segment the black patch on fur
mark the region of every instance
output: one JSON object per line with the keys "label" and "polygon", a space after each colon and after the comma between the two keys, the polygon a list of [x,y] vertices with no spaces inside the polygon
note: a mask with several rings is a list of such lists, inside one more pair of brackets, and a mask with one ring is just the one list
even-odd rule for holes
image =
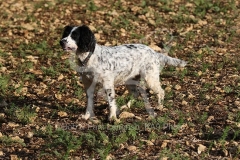
{"label": "black patch on fur", "polygon": [[136,49],[137,47],[131,44],[129,45],[125,45],[127,48],[132,49]]}
{"label": "black patch on fur", "polygon": [[68,36],[71,32],[71,30],[75,27],[73,26],[67,25],[69,26],[65,26],[64,29],[64,31],[61,39],[62,39]]}
{"label": "black patch on fur", "polygon": [[63,43],[62,39],[66,37],[70,34],[72,29],[73,29],[74,26],[67,25],[69,26],[65,26],[64,29],[61,40],[60,40],[60,44],[63,48],[64,44],[64,41]]}
{"label": "black patch on fur", "polygon": [[95,37],[92,31],[87,26],[83,25],[84,26],[81,26],[74,30],[71,35],[71,38],[75,40],[77,44],[78,47],[77,52],[79,53],[90,52],[94,52],[95,49],[96,41]]}

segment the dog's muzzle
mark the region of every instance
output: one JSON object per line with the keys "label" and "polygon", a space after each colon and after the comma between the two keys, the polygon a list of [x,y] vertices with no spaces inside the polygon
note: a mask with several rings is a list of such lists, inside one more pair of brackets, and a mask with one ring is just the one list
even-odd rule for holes
{"label": "dog's muzzle", "polygon": [[67,41],[66,39],[62,39],[60,42],[61,47],[64,49],[65,49],[65,45]]}
{"label": "dog's muzzle", "polygon": [[67,44],[67,40],[66,39],[62,39],[60,42],[60,44],[63,50],[68,51],[72,51],[76,49],[73,47],[69,47]]}

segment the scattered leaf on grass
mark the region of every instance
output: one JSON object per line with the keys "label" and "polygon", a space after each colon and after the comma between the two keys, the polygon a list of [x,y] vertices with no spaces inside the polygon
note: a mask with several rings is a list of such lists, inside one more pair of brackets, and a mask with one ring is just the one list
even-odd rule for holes
{"label": "scattered leaf on grass", "polygon": [[67,113],[63,111],[59,111],[58,114],[58,116],[63,117],[67,117],[69,115]]}
{"label": "scattered leaf on grass", "polygon": [[130,146],[127,147],[127,148],[130,152],[134,152],[137,151],[137,147],[132,145]]}
{"label": "scattered leaf on grass", "polygon": [[197,150],[198,154],[200,154],[206,150],[206,146],[205,146],[201,144],[199,144]]}
{"label": "scattered leaf on grass", "polygon": [[123,119],[132,118],[136,116],[132,113],[124,111],[125,112],[122,112],[119,116],[120,119]]}
{"label": "scattered leaf on grass", "polygon": [[181,86],[177,84],[177,86],[176,84],[174,88],[177,90],[180,90],[181,88]]}
{"label": "scattered leaf on grass", "polygon": [[55,98],[57,98],[59,100],[63,99],[62,98],[62,94],[55,94]]}
{"label": "scattered leaf on grass", "polygon": [[58,81],[62,80],[64,78],[63,74],[60,74],[58,78]]}
{"label": "scattered leaf on grass", "polygon": [[19,160],[18,156],[16,155],[10,155],[10,160]]}
{"label": "scattered leaf on grass", "polygon": [[15,141],[23,143],[24,141],[24,139],[23,139],[18,136],[15,136],[10,138],[14,141]]}
{"label": "scattered leaf on grass", "polygon": [[149,140],[147,140],[141,139],[141,141],[146,143],[148,146],[153,146],[155,144]]}

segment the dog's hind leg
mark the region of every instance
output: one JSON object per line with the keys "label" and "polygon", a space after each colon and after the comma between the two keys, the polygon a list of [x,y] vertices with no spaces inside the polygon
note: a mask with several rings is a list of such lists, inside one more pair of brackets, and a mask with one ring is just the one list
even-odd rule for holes
{"label": "dog's hind leg", "polygon": [[[156,113],[155,113],[153,108],[152,108],[150,103],[148,99],[148,95],[146,91],[146,87],[144,81],[143,82],[140,78],[140,76],[136,76],[138,77],[135,77],[135,79],[131,79],[126,82],[126,86],[129,92],[133,94],[134,98],[138,98],[138,97],[140,94],[143,99],[146,111],[147,111],[150,116],[155,117],[156,115]],[[130,102],[131,104],[131,99],[128,103]]]}
{"label": "dog's hind leg", "polygon": [[159,74],[160,73],[156,74],[153,72],[154,73],[147,74],[145,78],[145,80],[148,86],[153,92],[157,94],[158,100],[158,106],[159,104],[158,108],[160,109],[163,108],[163,102],[165,94],[164,90],[162,89],[161,84],[159,80]]}
{"label": "dog's hind leg", "polygon": [[139,84],[140,79],[140,75],[139,75],[135,77],[126,81],[126,87],[130,95],[131,93],[133,95],[135,99],[137,99],[139,95],[138,87],[137,87]]}
{"label": "dog's hind leg", "polygon": [[147,111],[150,117],[154,117],[156,116],[156,112],[155,114],[154,110],[149,101],[148,95],[146,91],[146,87],[144,83],[143,85],[143,82],[140,82],[138,88],[139,91],[142,98],[143,98],[146,111]]}

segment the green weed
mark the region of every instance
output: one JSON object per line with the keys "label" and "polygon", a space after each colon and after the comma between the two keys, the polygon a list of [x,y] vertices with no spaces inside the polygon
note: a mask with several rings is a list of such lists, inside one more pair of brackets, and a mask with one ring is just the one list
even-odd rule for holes
{"label": "green weed", "polygon": [[202,123],[200,124],[205,124],[205,123],[208,118],[208,113],[207,112],[203,112],[203,114],[198,117],[198,122]]}
{"label": "green weed", "polygon": [[45,144],[45,148],[50,150],[51,152],[49,153],[45,152],[42,152],[41,156],[47,155],[51,155],[51,156],[63,159],[68,159],[71,153],[75,152],[78,148],[79,149],[82,143],[82,137],[75,136],[75,135],[70,132],[64,130],[60,128],[55,129],[51,126],[50,125],[46,126],[46,131],[38,131],[37,135],[42,135],[46,136],[47,143]]}
{"label": "green weed", "polygon": [[230,126],[226,126],[223,130],[223,132],[221,138],[219,140],[220,143],[223,148],[225,148],[225,143],[229,135],[229,131],[231,130]]}
{"label": "green weed", "polygon": [[46,68],[48,67],[41,67],[42,70],[44,74],[48,76],[55,77],[57,76],[59,72],[57,72],[53,66],[49,66],[51,67]]}
{"label": "green weed", "polygon": [[229,86],[225,86],[224,89],[225,93],[229,94],[229,93],[233,92],[233,88]]}
{"label": "green weed", "polygon": [[185,160],[189,159],[189,158],[183,155],[182,154],[182,153],[177,150],[174,150],[174,151],[170,149],[165,148],[161,150],[159,154],[159,157],[168,157],[170,159],[178,160],[187,159]]}
{"label": "green weed", "polygon": [[22,141],[24,140],[18,139],[13,139],[13,137],[9,137],[9,136],[4,135],[0,137],[0,141],[2,145],[7,146],[17,145],[26,146],[26,144]]}
{"label": "green weed", "polygon": [[98,9],[94,2],[95,1],[90,0],[92,1],[89,1],[87,5],[88,9],[88,10],[92,11],[96,11]]}
{"label": "green weed", "polygon": [[28,124],[34,122],[35,119],[37,115],[36,111],[34,109],[27,105],[25,105],[22,107],[21,108],[17,106],[14,104],[10,104],[10,106],[4,109],[5,112],[9,117],[10,118],[14,121],[19,122],[17,123]]}
{"label": "green weed", "polygon": [[0,73],[0,96],[4,96],[4,95],[7,91],[8,88],[9,78],[7,75],[1,75]]}

